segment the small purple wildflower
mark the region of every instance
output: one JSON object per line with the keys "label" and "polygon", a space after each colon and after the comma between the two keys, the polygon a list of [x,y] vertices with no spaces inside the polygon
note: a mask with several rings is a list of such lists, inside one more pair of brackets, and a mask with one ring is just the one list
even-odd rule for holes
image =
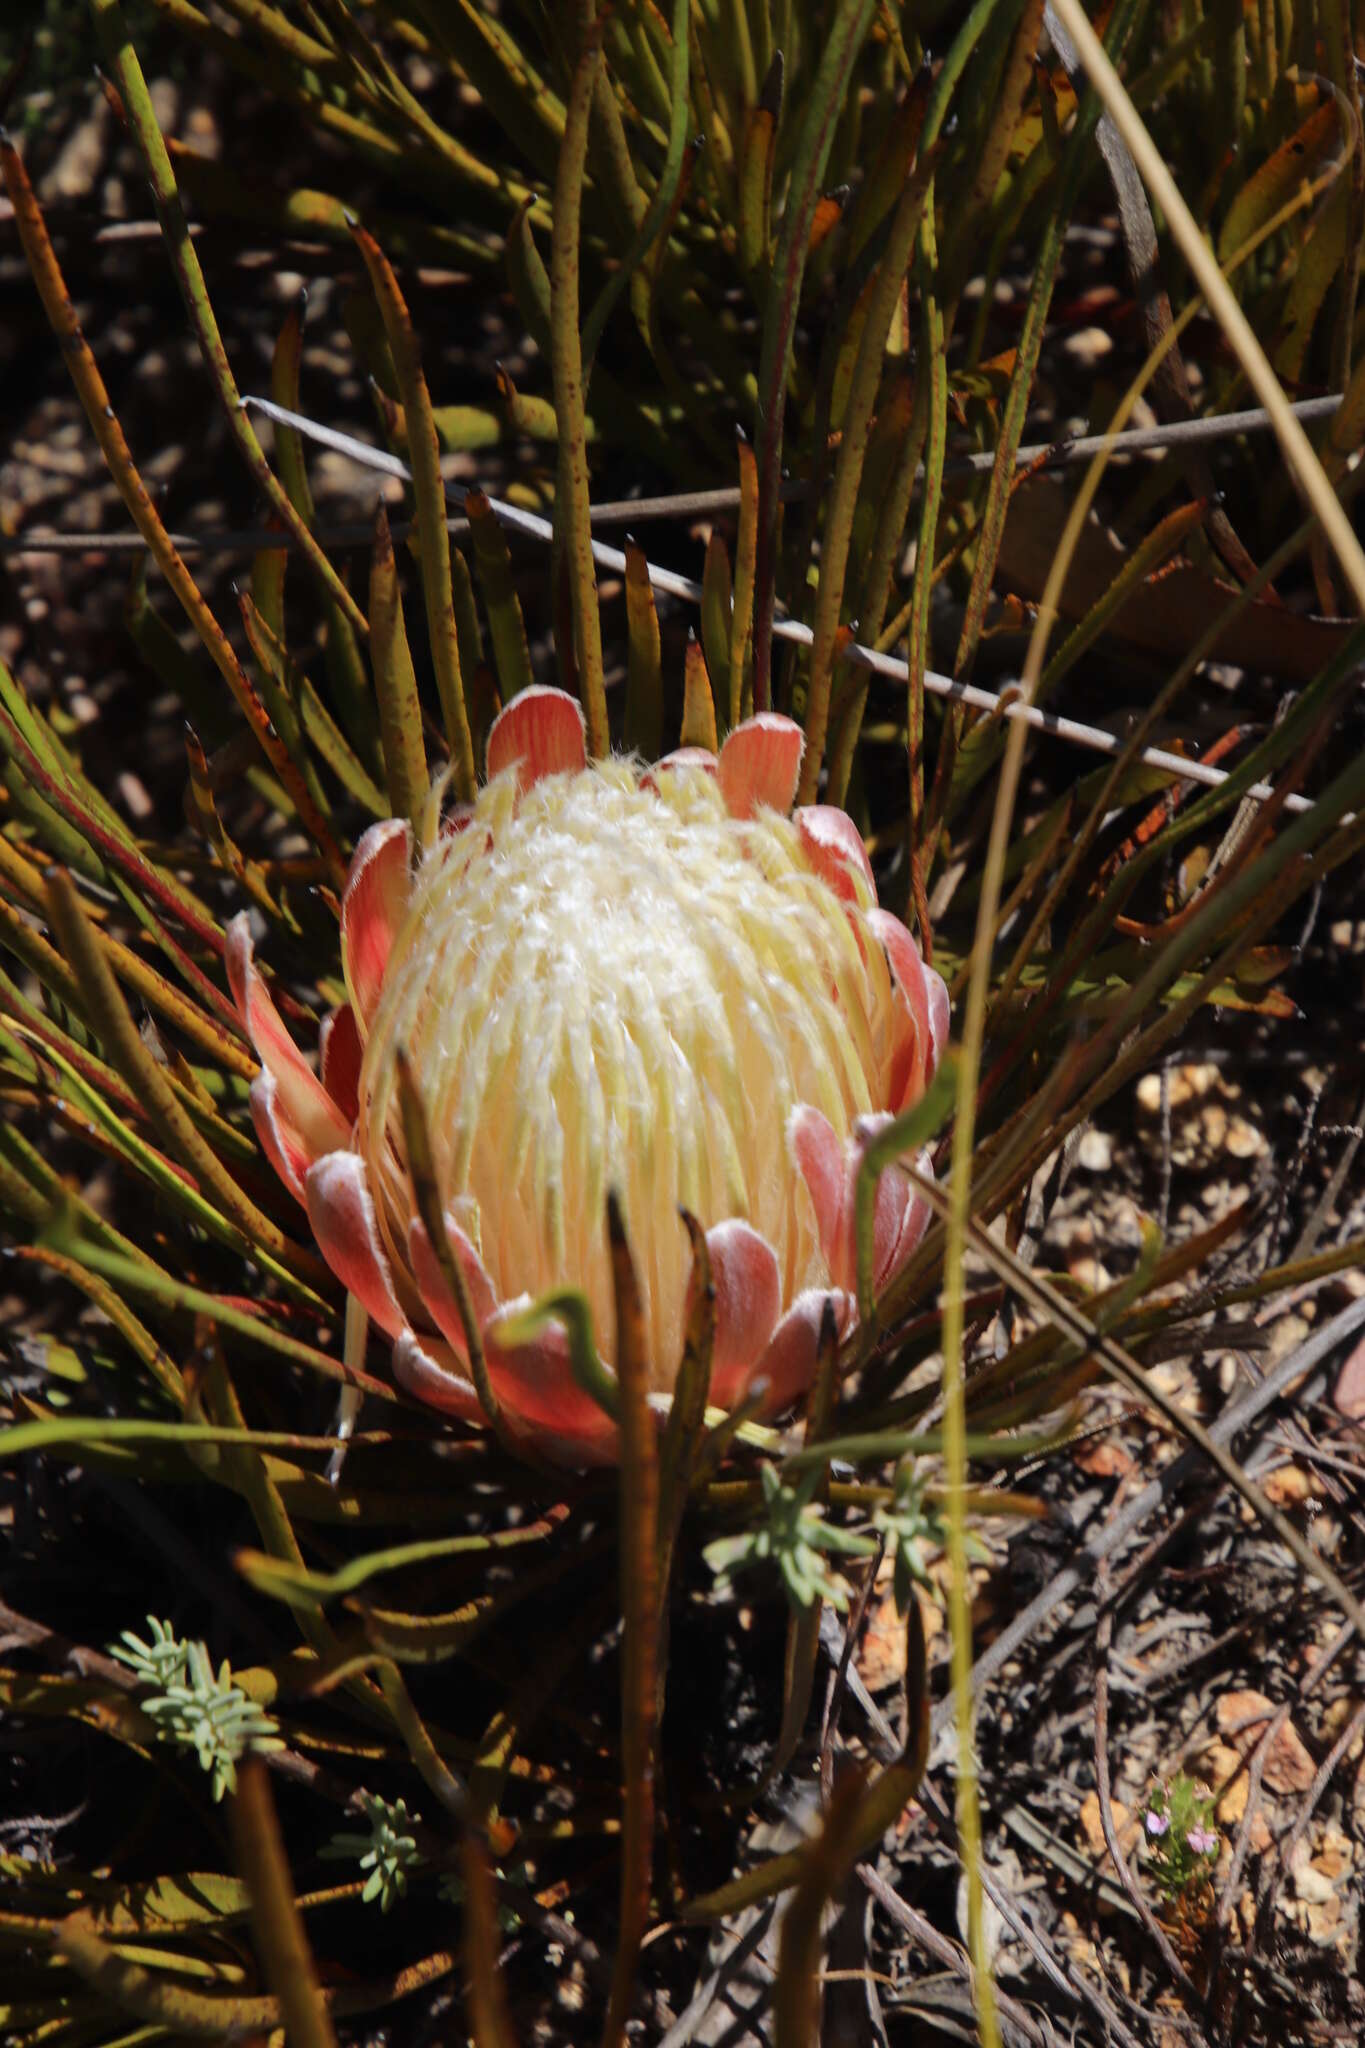
{"label": "small purple wildflower", "polygon": [[1169,1816],[1150,1809],[1146,1814],[1145,1821],[1147,1833],[1154,1838],[1164,1835],[1169,1827]]}
{"label": "small purple wildflower", "polygon": [[1207,1855],[1212,1853],[1218,1848],[1219,1838],[1215,1832],[1205,1827],[1195,1827],[1188,1831],[1186,1837],[1187,1846],[1194,1854]]}

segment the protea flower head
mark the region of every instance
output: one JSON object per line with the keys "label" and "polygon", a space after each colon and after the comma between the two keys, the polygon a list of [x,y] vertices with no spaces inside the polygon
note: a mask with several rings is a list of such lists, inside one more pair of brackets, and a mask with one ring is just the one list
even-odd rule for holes
{"label": "protea flower head", "polygon": [[[293,1044],[255,964],[245,914],[229,927],[228,966],[235,999],[262,1066],[250,1098],[258,1135],[335,1273],[390,1339],[397,1379],[422,1401],[471,1420],[480,1415],[459,1306],[417,1211],[406,1153],[395,1055],[403,1048],[425,1106],[450,1251],[463,1275],[492,1384],[511,1428],[571,1463],[613,1458],[615,1427],[574,1380],[558,1326],[526,1342],[524,1310],[546,1290],[575,1287],[587,1296],[603,1361],[611,1361],[615,1306],[603,1209],[608,1188],[621,1203],[642,1292],[655,1404],[665,1409],[680,1364],[693,1260],[680,1209],[704,1227],[717,1303],[710,1400],[730,1409],[763,1383],[762,1410],[775,1414],[811,1381],[826,1302],[844,1333],[856,1317],[854,1190],[866,1145],[923,1092],[947,1037],[948,993],[900,921],[879,907],[867,854],[852,820],[834,807],[792,809],[804,738],[790,719],[763,713],[734,728],[718,753],[687,747],[649,768],[628,757],[588,763],[580,709],[562,690],[533,687],[509,703],[488,735],[486,786],[416,848],[407,822],[376,824],[357,845],[342,905],[341,945],[349,1002],[324,1025],[319,1077]],[[880,1177],[875,1207],[874,1286],[881,1291],[910,1255],[929,1217],[906,1175],[892,1167]]]}

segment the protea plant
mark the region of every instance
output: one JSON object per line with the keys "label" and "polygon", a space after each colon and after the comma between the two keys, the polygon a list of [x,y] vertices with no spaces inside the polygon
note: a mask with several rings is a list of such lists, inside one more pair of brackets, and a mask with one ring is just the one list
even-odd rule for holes
{"label": "protea plant", "polygon": [[[486,786],[442,819],[436,786],[420,848],[406,819],[375,824],[356,847],[342,906],[341,943],[349,1001],[324,1025],[320,1080],[293,1044],[256,966],[245,912],[229,926],[227,960],[234,996],[263,1068],[250,1097],[260,1139],[344,1286],[391,1339],[399,1382],[431,1405],[474,1420],[482,1411],[469,1360],[477,1342],[508,1426],[562,1458],[593,1461],[614,1455],[613,1421],[576,1380],[564,1331],[525,1314],[545,1290],[581,1289],[608,1360],[614,1297],[603,1205],[609,1187],[622,1202],[640,1275],[654,1403],[665,1410],[682,1354],[692,1261],[680,1210],[703,1226],[716,1305],[711,1398],[728,1409],[752,1393],[768,1413],[785,1406],[812,1378],[827,1303],[841,1332],[855,1319],[855,1188],[868,1141],[922,1096],[948,1032],[948,992],[900,921],[880,907],[863,841],[844,811],[817,804],[790,814],[805,744],[799,726],[771,712],[738,724],[717,752],[685,746],[651,768],[628,756],[588,762],[582,710],[565,691],[533,685],[499,714],[488,735]],[[873,1284],[884,1287],[919,1242],[929,1211],[905,1174],[890,1167],[877,1183]],[[400,1054],[425,1103],[449,1257],[432,1244],[416,1197],[404,1133]]]}
{"label": "protea plant", "polygon": [[[43,1461],[15,1519],[0,1707],[23,1719],[0,1913],[15,2041],[248,2038],[451,2032],[447,1979],[465,1970],[468,2032],[511,2042],[498,1971],[532,1992],[520,2038],[585,2039],[599,1998],[606,2048],[686,1994],[689,1956],[723,1999],[709,1930],[790,1890],[771,2001],[778,2040],[819,2040],[819,1984],[880,1973],[820,1971],[824,1905],[853,1870],[920,1888],[935,1719],[923,1595],[947,1587],[971,1984],[994,2036],[973,1760],[997,1672],[1024,1670],[1099,1554],[1089,1545],[1009,1620],[1007,1571],[985,1589],[1000,1632],[972,1674],[969,1520],[1065,1510],[1079,1466],[1038,1467],[1101,1372],[1213,1461],[1293,1559],[1359,1626],[1357,1598],[1222,1448],[1243,1401],[1213,1437],[1147,1365],[1190,1358],[1362,1263],[1357,1226],[1314,1248],[1351,1161],[1322,1158],[1327,1096],[1292,1133],[1276,1198],[1202,1214],[1166,1146],[1161,1216],[1093,1277],[1048,1278],[1083,1128],[1213,1004],[1224,1043],[1255,1012],[1258,1062],[1324,1066],[1356,992],[1323,1001],[1365,838],[1365,756],[1349,742],[1360,641],[1335,609],[1322,537],[1225,418],[1216,470],[1185,416],[1233,403],[1241,374],[1203,339],[1203,382],[1188,379],[1160,278],[1175,283],[1117,124],[1096,159],[1101,78],[1075,1],[983,6],[692,4],[483,9],[408,0],[155,9],[253,82],[221,158],[165,139],[118,0],[94,0],[109,98],[142,160],[220,414],[270,512],[229,630],[208,532],[188,561],[138,465],[164,437],[105,387],[95,229],[52,237],[20,153],[0,130],[11,218],[91,429],[161,579],[136,577],[126,617],[162,698],[101,682],[98,724],[74,719],[51,621],[0,674],[0,1195],[20,1369],[4,1392],[0,1457]],[[1105,36],[1201,219],[1185,223],[1186,263],[1207,234],[1289,383],[1346,391],[1324,452],[1343,494],[1364,432],[1353,55],[1331,9],[1195,11],[1188,23],[1117,0]],[[301,432],[348,405],[288,311],[271,361],[272,462],[235,340],[293,265],[333,282],[411,501],[377,520],[367,583],[313,492]],[[1129,382],[1115,429],[1161,359],[1173,460],[1105,479],[1102,533],[1023,457]],[[815,1764],[801,1746],[832,1607],[850,1616],[819,1748],[823,1830],[712,1889],[774,1708],[762,1792]],[[903,1610],[904,1751],[869,1777],[858,1766],[862,1618],[882,1632],[881,1559]],[[189,719],[185,833],[175,761],[153,748],[155,816],[131,816],[112,754],[174,698]],[[489,497],[450,498],[440,457],[479,450],[482,484],[554,516],[551,562],[515,562]],[[676,483],[671,536],[605,549],[611,499]],[[1022,704],[976,715],[1036,602],[1023,685],[1049,732],[1021,762]],[[874,889],[870,856],[962,1016],[946,1189],[917,1147],[947,1144],[947,990]],[[1079,780],[1069,746],[1099,700],[1124,738]],[[1130,1147],[1106,1169],[1108,1219],[1163,1166]],[[1101,309],[1113,352],[1093,387],[1063,338]],[[369,1406],[339,1474],[325,1418],[339,1383]],[[263,88],[274,135],[315,122],[327,156],[259,147]],[[790,1604],[782,1655],[766,1630],[763,1580]],[[402,1900],[382,1955],[355,1919]],[[254,1906],[266,1995],[250,1977],[241,1928]],[[1026,1991],[1049,2002],[1072,1968],[1058,1956]],[[706,513],[705,561],[689,564],[679,529]],[[69,1816],[58,1803],[75,1758],[91,1795]],[[281,263],[246,266],[226,215]],[[371,1325],[392,1347],[396,1386],[372,1369]],[[238,1877],[208,1803],[227,1800]],[[810,1384],[800,1428],[769,1425]]]}

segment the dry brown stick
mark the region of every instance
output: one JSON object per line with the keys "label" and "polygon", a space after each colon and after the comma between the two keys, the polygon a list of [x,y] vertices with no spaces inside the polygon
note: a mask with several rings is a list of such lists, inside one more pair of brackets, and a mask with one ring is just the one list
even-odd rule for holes
{"label": "dry brown stick", "polygon": [[[1000,1880],[983,1864],[981,1873],[983,1889],[1008,1929],[1028,1950],[1055,1987],[1091,2006],[1123,2048],[1141,2048],[1133,2035],[1123,2025],[1109,2000],[1072,1964],[1059,1962],[1035,1929],[1028,1922]],[[956,1852],[955,1821],[950,1807],[927,1776],[921,1784],[919,1800]]]}
{"label": "dry brown stick", "polygon": [[885,1553],[885,1539],[883,1535],[877,1552],[868,1561],[850,1611],[838,1660],[831,1670],[823,1716],[819,1752],[819,1775],[824,1803],[828,1805],[833,1789],[833,1751],[853,1649],[864,1620],[878,1571]]}
{"label": "dry brown stick", "polygon": [[[1111,439],[1117,455],[1126,455],[1178,448],[1269,430],[1270,419],[1262,407],[1123,431]],[[738,509],[741,495],[735,486],[602,502],[590,507],[592,527],[639,524],[656,520],[685,520]],[[148,544],[138,532],[91,532],[48,534],[0,534],[0,555],[144,552]],[[178,553],[253,553],[262,548],[293,550],[293,537],[279,528],[254,527],[170,534]],[[1022,446],[1016,453],[1016,466],[1053,470],[1087,462],[1111,437],[1100,434]],[[372,521],[319,524],[314,535],[323,545],[368,547],[373,537]],[[977,451],[951,458],[944,466],[945,479],[966,478],[990,469],[994,455]],[[1330,416],[1341,403],[1334,395],[1295,402],[1294,412],[1310,423]],[[782,487],[783,502],[799,500],[807,493],[802,479],[791,479]],[[451,537],[465,537],[470,527],[462,515],[446,520]],[[391,529],[395,541],[406,539],[413,523],[395,520]]]}
{"label": "dry brown stick", "polygon": [[[870,1865],[861,1864],[856,1873],[871,1895],[926,1952],[969,1985],[972,1979],[972,1966],[966,1952],[905,1901]],[[996,1987],[998,2017],[1022,2038],[1043,2048],[1048,2048],[1049,2037],[1025,2009]]]}
{"label": "dry brown stick", "polygon": [[1095,1641],[1094,1758],[1101,1824],[1107,1849],[1116,1875],[1171,1974],[1194,2005],[1200,2003],[1198,1990],[1135,1880],[1121,1846],[1112,1813],[1108,1745],[1108,1710],[1109,1704],[1108,1659],[1112,1641],[1113,1618],[1108,1559],[1102,1559],[1097,1572],[1097,1612]]}
{"label": "dry brown stick", "polygon": [[[1175,1459],[1102,1532],[1087,1542],[977,1658],[972,1675],[973,1695],[978,1695],[1035,1632],[1092,1573],[1103,1559],[1112,1556],[1189,1477],[1204,1467],[1198,1451],[1188,1450]],[[1209,1435],[1225,1444],[1246,1428],[1295,1380],[1312,1372],[1365,1323],[1364,1298],[1351,1304],[1286,1358],[1273,1372],[1228,1406],[1210,1427]],[[954,1713],[951,1700],[944,1700],[934,1709],[933,1732],[937,1736]]]}
{"label": "dry brown stick", "polygon": [[1225,1927],[1230,1916],[1250,1844],[1251,1831],[1258,1808],[1264,1764],[1271,1743],[1279,1733],[1288,1717],[1288,1707],[1286,1703],[1267,1726],[1253,1753],[1249,1764],[1246,1801],[1229,1869],[1217,1902],[1215,1920],[1216,1926]]}
{"label": "dry brown stick", "polygon": [[[1194,402],[1179,342],[1168,340],[1174,323],[1170,297],[1161,278],[1158,237],[1148,197],[1133,157],[1110,114],[1102,116],[1095,139],[1109,175],[1118,209],[1125,262],[1141,319],[1145,346],[1153,354],[1163,347],[1149,387],[1153,406],[1163,424],[1187,424],[1194,415]],[[1190,495],[1210,501],[1206,527],[1209,538],[1231,573],[1243,584],[1255,577],[1256,566],[1223,508],[1210,467],[1197,445],[1187,445],[1179,458]],[[1085,82],[1074,46],[1051,8],[1047,13],[1048,29],[1065,69],[1080,92]],[[1272,590],[1269,601],[1278,602]]]}
{"label": "dry brown stick", "polygon": [[[1221,1889],[1216,1910],[1216,1925],[1222,1930],[1228,1923],[1245,1864],[1253,1821],[1257,1809],[1265,1760],[1272,1744],[1288,1717],[1290,1707],[1285,1703],[1267,1726],[1253,1753],[1248,1770],[1247,1801],[1228,1874]],[[1355,1636],[1354,1626],[1348,1622],[1342,1625],[1301,1683],[1299,1690],[1300,1701],[1306,1700],[1321,1686],[1332,1666]]]}
{"label": "dry brown stick", "polygon": [[1246,1952],[1248,1958],[1264,1936],[1268,1909],[1279,1883],[1287,1873],[1293,1854],[1337,1767],[1365,1725],[1365,1702],[1361,1702],[1319,1767],[1291,1828],[1283,1840],[1277,1857],[1263,1876],[1258,1892],[1255,1921]]}
{"label": "dry brown stick", "polygon": [[[133,1696],[144,1684],[135,1673],[107,1656],[15,1611],[0,1601],[0,1626],[60,1672],[74,1670],[82,1677]],[[344,1808],[354,1801],[353,1811],[361,1812],[354,1788],[298,1752],[286,1748],[261,1752],[270,1770],[319,1794]]]}
{"label": "dry brown stick", "polygon": [[1347,1129],[1347,1143],[1290,1253],[1291,1260],[1297,1261],[1313,1252],[1346,1182],[1362,1142],[1362,1126],[1365,1122],[1365,1091],[1362,1091],[1353,1122]]}

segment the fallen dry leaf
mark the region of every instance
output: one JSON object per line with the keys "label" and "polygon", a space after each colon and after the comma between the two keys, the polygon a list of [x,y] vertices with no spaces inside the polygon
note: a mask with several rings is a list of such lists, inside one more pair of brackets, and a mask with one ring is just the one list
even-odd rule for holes
{"label": "fallen dry leaf", "polygon": [[[855,1654],[856,1668],[870,1692],[877,1694],[901,1683],[905,1676],[907,1647],[906,1623],[899,1613],[889,1583],[889,1572],[887,1590],[874,1598],[866,1625]],[[926,1642],[931,1642],[943,1629],[943,1616],[937,1601],[920,1597],[919,1604]]]}
{"label": "fallen dry leaf", "polygon": [[1202,1773],[1218,1801],[1218,1818],[1226,1824],[1234,1824],[1240,1820],[1245,1809],[1247,1797],[1247,1773],[1242,1753],[1222,1741],[1214,1741],[1207,1746],[1200,1759]]}
{"label": "fallen dry leaf", "polygon": [[1365,1338],[1361,1339],[1349,1355],[1338,1377],[1333,1397],[1338,1411],[1349,1419],[1358,1421],[1365,1418]]}
{"label": "fallen dry leaf", "polygon": [[[1282,606],[1256,601],[1219,630],[1211,658],[1306,684],[1341,650],[1351,629],[1348,622],[1297,614]],[[1109,623],[1108,633],[1146,651],[1179,658],[1237,596],[1233,587],[1191,566],[1178,563],[1139,588]],[[1017,488],[1012,498],[998,561],[997,581],[1029,600],[1042,595],[1072,503],[1072,488],[1038,476]],[[1093,518],[1084,526],[1064,583],[1059,608],[1066,619],[1079,620],[1106,594],[1128,557],[1128,549]]]}
{"label": "fallen dry leaf", "polygon": [[[1079,1821],[1082,1836],[1089,1852],[1094,1857],[1110,1861],[1105,1840],[1098,1793],[1093,1789],[1088,1793],[1080,1810]],[[1120,1847],[1125,1856],[1131,1856],[1139,1838],[1140,1830],[1138,1821],[1122,1801],[1111,1799],[1110,1810]]]}
{"label": "fallen dry leaf", "polygon": [[[1285,1794],[1306,1791],[1313,1782],[1316,1766],[1291,1721],[1286,1720],[1271,1742],[1263,1766],[1262,1781],[1273,1793]],[[1226,1693],[1218,1702],[1216,1717],[1220,1733],[1245,1756],[1251,1754],[1277,1710],[1268,1697],[1251,1689]]]}
{"label": "fallen dry leaf", "polygon": [[1077,1446],[1072,1452],[1073,1462],[1088,1476],[1104,1479],[1122,1478],[1132,1470],[1134,1461],[1130,1453],[1119,1443],[1105,1438]]}
{"label": "fallen dry leaf", "polygon": [[1294,1890],[1299,1900],[1311,1904],[1324,1902],[1334,1896],[1333,1880],[1314,1863],[1310,1862],[1293,1873]]}
{"label": "fallen dry leaf", "polygon": [[1262,1489],[1268,1499],[1277,1507],[1288,1508],[1301,1505],[1313,1495],[1316,1489],[1310,1476],[1297,1466],[1286,1465],[1266,1476],[1261,1481]]}
{"label": "fallen dry leaf", "polygon": [[1335,1941],[1340,1929],[1342,1913],[1340,1900],[1335,1895],[1321,1903],[1309,1903],[1304,1907],[1303,1918],[1305,1929],[1311,1941],[1317,1946],[1331,1946]]}
{"label": "fallen dry leaf", "polygon": [[[1329,1705],[1323,1714],[1321,1726],[1322,1738],[1326,1744],[1333,1744],[1358,1711],[1361,1704],[1360,1696],[1346,1694]],[[1365,1730],[1358,1732],[1346,1751],[1346,1762],[1356,1762],[1365,1750]]]}

